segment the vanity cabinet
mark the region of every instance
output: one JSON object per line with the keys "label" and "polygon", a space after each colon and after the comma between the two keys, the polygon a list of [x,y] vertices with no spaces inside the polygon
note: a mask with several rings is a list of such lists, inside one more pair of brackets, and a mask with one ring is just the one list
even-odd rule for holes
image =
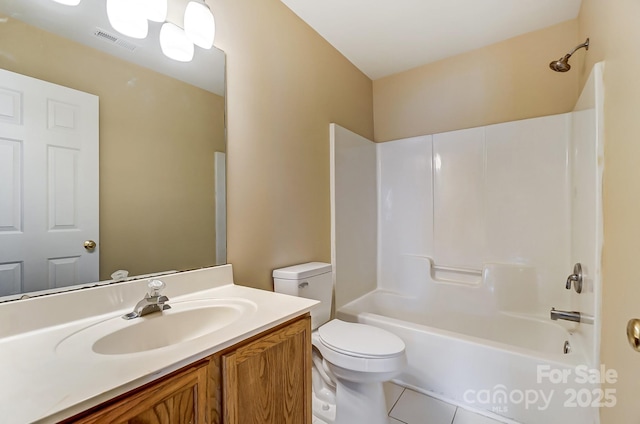
{"label": "vanity cabinet", "polygon": [[207,423],[205,406],[207,399],[207,361],[201,361],[158,382],[146,386],[140,390],[120,398],[113,403],[86,417],[71,422],[82,424],[113,424],[117,423],[140,424],[203,424]]}
{"label": "vanity cabinet", "polygon": [[248,343],[221,356],[222,387],[222,422],[226,424],[259,423],[264,424],[289,424],[311,423],[311,365],[310,318],[296,322]]}
{"label": "vanity cabinet", "polygon": [[237,424],[311,424],[311,337],[310,318],[307,314],[241,342],[233,346],[181,369],[169,375],[67,420],[62,423],[97,424]]}

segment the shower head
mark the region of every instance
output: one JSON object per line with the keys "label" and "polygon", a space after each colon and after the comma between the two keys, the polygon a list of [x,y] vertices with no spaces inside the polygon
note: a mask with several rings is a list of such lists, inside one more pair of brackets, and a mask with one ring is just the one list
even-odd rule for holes
{"label": "shower head", "polygon": [[589,38],[587,38],[585,42],[575,47],[572,51],[561,58],[559,60],[553,61],[548,65],[553,71],[560,72],[567,72],[572,68],[568,62],[569,58],[580,48],[585,48],[587,51],[589,47]]}
{"label": "shower head", "polygon": [[556,61],[552,61],[549,65],[552,70],[558,72],[566,72],[570,70],[571,68],[570,63],[569,65],[568,60],[571,56],[569,53],[562,58]]}

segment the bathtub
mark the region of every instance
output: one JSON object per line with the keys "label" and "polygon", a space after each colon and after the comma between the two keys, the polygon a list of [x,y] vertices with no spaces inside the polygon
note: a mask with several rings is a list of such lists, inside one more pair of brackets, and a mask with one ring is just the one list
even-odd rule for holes
{"label": "bathtub", "polygon": [[[615,401],[611,393],[605,395],[596,381],[598,372],[587,365],[578,339],[570,332],[571,326],[528,315],[496,311],[482,307],[451,312],[450,302],[446,309],[436,304],[426,305],[423,297],[412,297],[378,289],[363,296],[338,309],[336,313],[339,319],[373,325],[389,331],[404,339],[409,365],[397,379],[397,383],[487,415],[503,417],[505,422],[529,424],[591,424],[599,422],[598,406]],[[564,353],[566,342],[570,347],[570,352]]]}

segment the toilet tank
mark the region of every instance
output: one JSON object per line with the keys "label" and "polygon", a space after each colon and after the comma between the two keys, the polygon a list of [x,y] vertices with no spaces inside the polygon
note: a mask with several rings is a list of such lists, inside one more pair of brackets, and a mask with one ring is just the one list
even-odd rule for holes
{"label": "toilet tank", "polygon": [[333,288],[332,269],[331,264],[319,262],[312,262],[273,270],[274,286],[274,291],[280,293],[312,299],[322,302],[311,310],[312,326],[312,330],[329,321],[331,312]]}

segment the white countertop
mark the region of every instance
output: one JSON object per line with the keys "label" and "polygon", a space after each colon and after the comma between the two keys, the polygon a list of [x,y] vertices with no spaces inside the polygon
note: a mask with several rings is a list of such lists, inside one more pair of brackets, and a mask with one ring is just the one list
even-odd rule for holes
{"label": "white countertop", "polygon": [[243,299],[257,305],[254,312],[217,331],[186,342],[144,352],[119,355],[103,355],[92,352],[89,346],[60,352],[55,349],[63,339],[91,325],[130,312],[137,301],[145,295],[147,280],[121,283],[16,302],[0,304],[0,421],[7,424],[44,423],[57,422],[149,382],[261,332],[309,311],[317,301],[234,285],[231,266],[227,265],[160,277],[167,285],[164,293],[169,297],[169,304],[196,299]]}

